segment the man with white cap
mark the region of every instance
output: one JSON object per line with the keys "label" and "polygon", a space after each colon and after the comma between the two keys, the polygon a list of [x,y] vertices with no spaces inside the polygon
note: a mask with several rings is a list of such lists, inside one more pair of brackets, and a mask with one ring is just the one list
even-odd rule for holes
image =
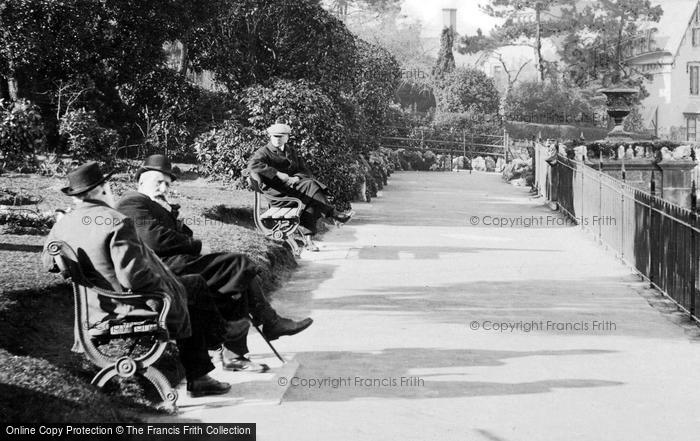
{"label": "man with white cap", "polygon": [[287,144],[291,130],[290,126],[279,121],[267,128],[270,138],[270,142],[256,151],[249,160],[248,169],[259,177],[262,191],[272,196],[291,196],[299,199],[307,205],[301,216],[300,230],[304,236],[307,250],[318,251],[318,247],[313,243],[312,237],[317,231],[316,223],[323,215],[340,223],[345,223],[351,219],[353,212],[345,213],[337,211],[328,201],[326,185],[313,178],[312,174],[303,159]]}

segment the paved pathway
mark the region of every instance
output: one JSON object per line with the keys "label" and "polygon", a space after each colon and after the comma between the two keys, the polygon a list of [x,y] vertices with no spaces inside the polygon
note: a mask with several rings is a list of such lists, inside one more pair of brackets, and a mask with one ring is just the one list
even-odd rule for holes
{"label": "paved pathway", "polygon": [[[700,440],[700,341],[698,330],[578,228],[571,226],[523,189],[503,184],[498,175],[458,173],[407,173],[395,173],[381,198],[356,206],[357,218],[346,227],[326,233],[321,253],[306,255],[292,281],[274,296],[276,308],[297,317],[312,315],[316,324],[299,336],[279,340],[278,349],[294,354],[300,368],[279,372],[274,382],[294,382],[279,387],[281,405],[232,405],[186,413],[184,419],[227,422],[257,422],[259,440],[521,440],[525,441],[622,440]],[[523,223],[539,219],[540,225],[495,227],[493,217]],[[319,386],[305,387],[311,381],[326,381]]]}

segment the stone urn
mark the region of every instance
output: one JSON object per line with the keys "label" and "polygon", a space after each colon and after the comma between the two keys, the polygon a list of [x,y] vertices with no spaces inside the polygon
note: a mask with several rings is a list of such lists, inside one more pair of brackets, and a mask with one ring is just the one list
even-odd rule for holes
{"label": "stone urn", "polygon": [[607,99],[606,103],[608,115],[612,118],[615,123],[615,127],[608,133],[606,139],[613,141],[628,141],[632,139],[632,134],[624,131],[623,124],[624,119],[630,112],[632,108],[631,103],[633,97],[639,92],[635,89],[627,88],[608,88],[600,90],[601,93],[605,94]]}

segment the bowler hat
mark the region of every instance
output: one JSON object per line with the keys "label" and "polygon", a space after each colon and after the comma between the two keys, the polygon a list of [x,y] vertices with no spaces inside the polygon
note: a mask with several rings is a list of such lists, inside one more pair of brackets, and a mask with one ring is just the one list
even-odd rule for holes
{"label": "bowler hat", "polygon": [[94,161],[90,161],[72,170],[67,174],[68,182],[68,186],[61,189],[63,193],[70,196],[74,196],[89,191],[105,182],[113,174],[111,173],[104,175],[98,163]]}
{"label": "bowler hat", "polygon": [[172,168],[172,164],[169,158],[164,155],[160,154],[155,154],[146,158],[142,166],[136,171],[135,175],[135,179],[138,181],[142,173],[149,171],[157,171],[161,172],[170,176],[173,181],[177,179],[177,176],[173,173]]}
{"label": "bowler hat", "polygon": [[289,125],[281,123],[276,123],[267,128],[267,130],[268,134],[273,135],[289,135],[291,132],[291,128]]}

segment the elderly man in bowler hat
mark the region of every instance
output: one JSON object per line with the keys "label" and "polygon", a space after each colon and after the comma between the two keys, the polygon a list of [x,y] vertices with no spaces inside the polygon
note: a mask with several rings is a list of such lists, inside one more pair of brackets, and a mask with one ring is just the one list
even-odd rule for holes
{"label": "elderly man in bowler hat", "polygon": [[[220,314],[204,280],[198,276],[176,277],[138,236],[133,221],[112,208],[114,202],[109,181],[110,174],[104,175],[96,162],[89,162],[68,173],[69,185],[62,189],[63,193],[73,198],[75,209],[61,217],[52,228],[46,243],[56,240],[64,241],[77,252],[80,265],[86,276],[97,286],[108,290],[121,291],[129,290],[147,292],[160,291],[171,295],[172,303],[166,322],[171,336],[177,340],[180,358],[185,369],[189,394],[195,396],[223,394],[230,390],[230,385],[213,379],[207,375],[214,368],[206,348],[226,340],[238,339],[248,329],[238,324],[225,321]],[[129,304],[116,304],[95,295],[89,297],[90,309],[95,312],[101,311],[98,321],[129,313],[138,306]],[[53,259],[45,250],[42,258],[46,268],[55,270]],[[148,303],[139,307],[157,309],[157,305]]]}
{"label": "elderly man in bowler hat", "polygon": [[317,221],[323,216],[341,223],[345,223],[351,219],[353,212],[345,213],[340,212],[329,204],[326,185],[313,178],[312,174],[304,161],[291,146],[287,144],[291,130],[289,125],[278,122],[268,127],[267,131],[270,137],[270,142],[256,151],[249,160],[248,170],[260,177],[261,183],[261,190],[272,196],[287,196],[296,197],[307,205],[302,215],[299,231],[303,234],[307,250],[314,251],[320,251],[311,238],[317,233]]}
{"label": "elderly man in bowler hat", "polygon": [[[137,170],[138,191],[125,193],[116,208],[123,214],[134,219],[138,233],[144,242],[178,275],[197,274],[203,277],[219,302],[222,315],[228,319],[240,319],[251,315],[256,322],[263,325],[262,332],[270,341],[285,335],[292,335],[302,331],[312,324],[311,317],[296,321],[279,316],[265,297],[257,268],[246,255],[235,253],[211,253],[202,241],[193,237],[193,231],[179,217],[179,206],[168,202],[167,197],[171,183],[178,177],[173,173],[171,161],[165,155],[152,155],[146,159],[143,165]],[[224,342],[219,354],[224,369],[233,370],[262,371],[267,369],[264,365],[257,365],[245,356],[249,352],[245,336],[238,340]]]}

